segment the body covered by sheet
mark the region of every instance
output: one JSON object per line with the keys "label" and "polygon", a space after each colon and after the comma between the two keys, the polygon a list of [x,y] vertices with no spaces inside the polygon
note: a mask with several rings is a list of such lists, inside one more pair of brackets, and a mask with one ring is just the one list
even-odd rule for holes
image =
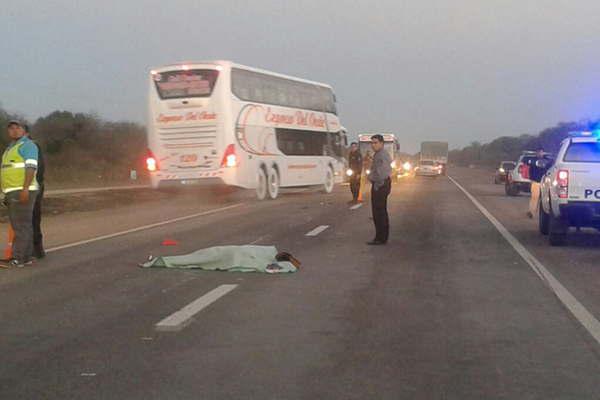
{"label": "body covered by sheet", "polygon": [[280,273],[292,273],[298,270],[291,262],[283,261],[277,261],[276,257],[277,253],[277,249],[273,246],[259,246],[245,245],[243,246],[220,246],[203,249],[185,255],[169,256],[164,256],[153,258],[140,265],[143,267],[191,269],[198,269],[216,271],[245,272]]}

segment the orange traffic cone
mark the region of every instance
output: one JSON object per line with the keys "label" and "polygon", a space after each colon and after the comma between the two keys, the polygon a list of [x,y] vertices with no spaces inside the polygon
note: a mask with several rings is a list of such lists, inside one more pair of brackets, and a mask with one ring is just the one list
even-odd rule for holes
{"label": "orange traffic cone", "polygon": [[361,173],[360,183],[359,187],[358,202],[362,202],[363,200],[363,194],[365,183],[366,177],[364,173],[362,175]]}
{"label": "orange traffic cone", "polygon": [[13,243],[15,235],[12,225],[9,224],[8,227],[7,242],[6,246],[4,250],[4,259],[8,261],[8,260],[12,259],[13,253],[12,251]]}

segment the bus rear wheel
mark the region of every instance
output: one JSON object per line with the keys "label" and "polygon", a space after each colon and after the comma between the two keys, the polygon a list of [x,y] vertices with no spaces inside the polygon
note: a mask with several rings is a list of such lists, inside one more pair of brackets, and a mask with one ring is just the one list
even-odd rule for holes
{"label": "bus rear wheel", "polygon": [[267,175],[264,168],[260,168],[257,172],[257,180],[256,195],[258,200],[262,200],[266,199],[268,192],[268,187]]}
{"label": "bus rear wheel", "polygon": [[273,200],[277,198],[278,197],[280,184],[278,171],[272,168],[268,175],[268,192],[269,198]]}

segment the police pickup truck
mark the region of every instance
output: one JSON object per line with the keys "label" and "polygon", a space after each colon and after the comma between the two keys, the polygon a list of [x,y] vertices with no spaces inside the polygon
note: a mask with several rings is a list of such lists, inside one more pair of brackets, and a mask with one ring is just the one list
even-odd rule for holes
{"label": "police pickup truck", "polygon": [[565,245],[569,227],[589,227],[600,229],[600,140],[596,132],[571,133],[569,138],[563,141],[554,163],[548,170],[542,179],[541,184],[539,215],[539,229],[542,234],[548,235],[550,244],[554,246]]}

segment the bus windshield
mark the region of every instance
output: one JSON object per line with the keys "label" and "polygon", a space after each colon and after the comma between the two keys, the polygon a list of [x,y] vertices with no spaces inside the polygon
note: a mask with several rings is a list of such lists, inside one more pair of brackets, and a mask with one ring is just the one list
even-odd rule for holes
{"label": "bus windshield", "polygon": [[171,71],[153,74],[153,77],[158,93],[161,99],[189,98],[194,97],[208,97],[211,95],[218,76],[219,72],[215,70],[198,70],[178,71]]}

